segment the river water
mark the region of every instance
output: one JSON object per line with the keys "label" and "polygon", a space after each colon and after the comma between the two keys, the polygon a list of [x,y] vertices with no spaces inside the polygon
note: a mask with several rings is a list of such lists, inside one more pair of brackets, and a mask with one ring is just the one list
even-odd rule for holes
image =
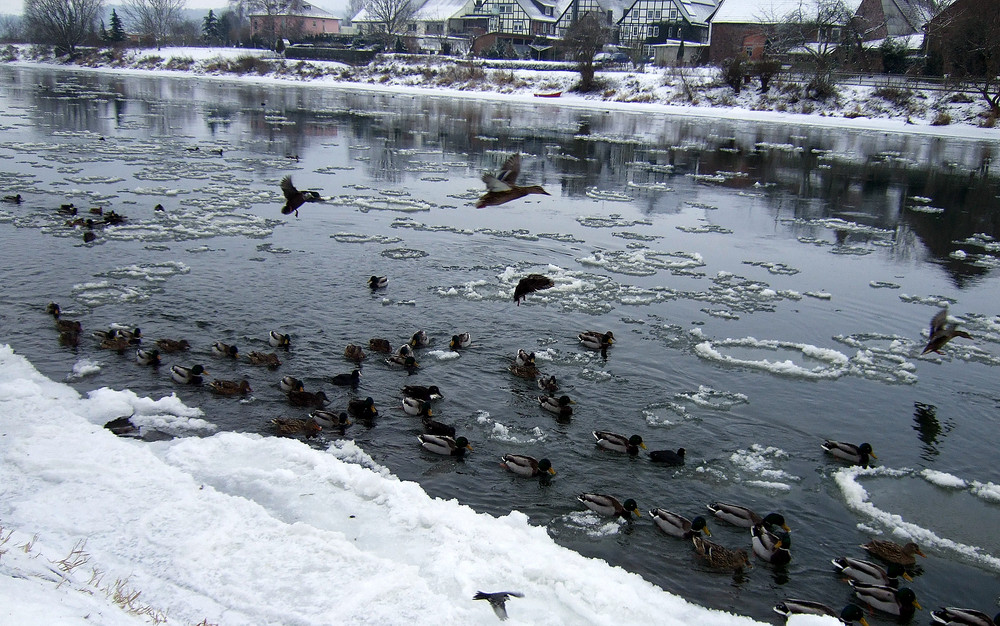
{"label": "river water", "polygon": [[[498,516],[519,509],[563,545],[620,566],[700,604],[777,622],[769,607],[786,596],[815,599],[839,608],[852,597],[828,562],[838,555],[865,557],[858,545],[875,536],[920,542],[926,554],[911,586],[923,606],[964,605],[995,613],[1000,569],[1000,476],[996,470],[1000,352],[996,271],[1000,264],[998,178],[980,166],[999,151],[995,141],[573,108],[552,101],[524,104],[297,86],[92,73],[0,66],[0,192],[24,196],[23,204],[0,204],[1,338],[44,373],[86,392],[105,386],[155,398],[175,393],[218,429],[272,434],[271,418],[307,416],[278,390],[278,378],[292,374],[343,410],[351,394],[330,384],[329,376],[352,370],[343,347],[383,336],[396,346],[420,328],[432,338],[413,377],[368,354],[358,395],[373,397],[381,415],[372,425],[354,424],[345,432],[380,463],[429,492]],[[783,513],[792,529],[792,562],[781,568],[759,561],[741,575],[713,571],[695,558],[689,545],[658,532],[645,512],[659,506],[693,517],[716,499]],[[403,384],[437,384],[446,397],[433,407],[436,419],[456,426],[475,449],[465,460],[436,457],[418,447],[419,421],[399,410]],[[146,345],[159,338],[186,338],[193,347],[154,370],[98,347],[88,334],[113,324],[141,327]],[[520,184],[540,184],[548,191],[497,207],[475,210],[481,175],[518,150],[524,156]],[[560,421],[539,408],[535,385],[506,370],[519,348],[535,352],[538,366],[575,400],[573,419]],[[591,434],[595,428],[642,436],[650,449],[686,448],[687,463],[678,469],[598,449]],[[171,382],[168,365],[203,363],[211,378],[248,379],[254,392],[242,401]],[[275,371],[211,356],[215,340],[264,352],[271,329],[291,334],[292,345]],[[574,499],[586,490],[635,499],[644,515],[630,525],[598,518]],[[955,339],[940,355],[920,356],[930,319],[944,303],[974,339]],[[58,208],[66,202],[86,210],[99,206],[128,217],[124,224],[99,228],[91,244]],[[823,455],[824,438],[871,443],[879,460],[863,473]],[[498,465],[504,452],[550,458],[558,474],[543,482],[516,478]],[[278,181],[288,173],[300,189],[318,189],[327,200],[283,217]],[[62,347],[44,307],[52,300],[86,329],[79,348]],[[514,306],[513,287],[526,273],[546,273],[557,285]],[[612,330],[617,340],[605,358],[576,342],[580,330]],[[718,543],[750,549],[747,531],[709,520]],[[167,421],[143,426],[177,436],[208,436],[213,431]],[[452,353],[448,339],[470,331],[472,347]],[[372,293],[365,284],[372,274],[387,275],[388,288]],[[322,448],[336,434],[324,433],[305,443]]]}

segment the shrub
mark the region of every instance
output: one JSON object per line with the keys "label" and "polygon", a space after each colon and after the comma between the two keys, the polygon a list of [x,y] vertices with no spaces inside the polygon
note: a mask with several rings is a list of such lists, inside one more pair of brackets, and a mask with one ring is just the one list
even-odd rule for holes
{"label": "shrub", "polygon": [[12,45],[7,45],[0,52],[0,62],[9,62],[18,60],[18,55],[17,48]]}
{"label": "shrub", "polygon": [[149,55],[138,60],[137,64],[141,67],[149,68],[153,68],[159,66],[164,60],[163,58],[157,55]]}
{"label": "shrub", "polygon": [[824,101],[836,96],[837,92],[834,84],[830,77],[823,75],[814,75],[806,87],[806,93],[811,99],[819,101]]}
{"label": "shrub", "polygon": [[952,120],[950,115],[944,111],[938,111],[935,117],[931,122],[931,126],[943,126],[950,125]]}
{"label": "shrub", "polygon": [[742,88],[748,65],[742,56],[739,56],[734,58],[728,59],[724,62],[722,70],[722,78],[724,83],[733,89],[736,94],[739,94]]}
{"label": "shrub", "polygon": [[859,106],[856,106],[854,110],[844,112],[843,117],[849,119],[853,119],[861,117],[865,117],[861,110]]}
{"label": "shrub", "polygon": [[168,61],[164,67],[167,69],[185,71],[190,69],[194,64],[193,58],[189,57],[173,57]]}
{"label": "shrub", "polygon": [[914,93],[911,90],[903,88],[890,86],[876,88],[873,92],[873,96],[878,97],[900,107],[911,108],[913,103],[912,101]]}
{"label": "shrub", "polygon": [[947,100],[947,101],[951,103],[962,104],[968,104],[974,101],[970,96],[963,92],[952,94]]}

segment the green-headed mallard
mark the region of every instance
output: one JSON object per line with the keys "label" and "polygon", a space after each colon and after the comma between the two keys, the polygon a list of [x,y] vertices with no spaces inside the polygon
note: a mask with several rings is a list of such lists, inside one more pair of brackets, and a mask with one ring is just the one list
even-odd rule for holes
{"label": "green-headed mallard", "polygon": [[385,359],[385,362],[390,365],[401,366],[412,374],[415,369],[419,366],[419,364],[412,355],[404,356],[396,354]]}
{"label": "green-headed mallard", "polygon": [[257,351],[251,351],[247,356],[249,364],[256,365],[262,365],[274,370],[282,364],[275,352],[265,353]]}
{"label": "green-headed mallard", "polygon": [[522,349],[519,349],[516,355],[514,363],[519,366],[535,366],[535,353],[533,352],[529,353]]}
{"label": "green-headed mallard", "polygon": [[468,451],[473,450],[467,439],[463,436],[456,438],[446,436],[427,434],[422,434],[417,437],[423,448],[431,452],[442,455],[461,457]]}
{"label": "green-headed mallard", "polygon": [[777,513],[770,513],[763,518],[747,507],[721,502],[713,502],[707,506],[716,517],[729,523],[740,527],[749,528],[759,524],[764,524],[768,526],[777,526],[786,531],[790,531],[782,515]]}
{"label": "green-headed mallard", "polygon": [[840,619],[845,624],[859,623],[863,626],[868,626],[861,608],[853,604],[849,604],[838,614],[828,606],[814,601],[795,599],[786,599],[773,607],[774,612],[787,617],[794,615],[811,615],[828,616]]}
{"label": "green-headed mallard", "polygon": [[783,538],[767,529],[763,523],[751,527],[752,549],[757,557],[776,565],[786,564],[792,560],[788,544],[787,533],[782,533]]}
{"label": "green-headed mallard", "polygon": [[304,391],[304,385],[303,381],[290,375],[282,377],[279,381],[279,386],[280,390],[287,394],[293,391]]}
{"label": "green-headed mallard", "polygon": [[546,473],[554,475],[556,473],[552,466],[548,458],[537,460],[531,456],[515,454],[506,454],[501,457],[503,467],[518,475],[526,477],[535,477]]}
{"label": "green-headed mallard", "polygon": [[870,561],[848,557],[839,557],[830,561],[838,571],[848,579],[867,584],[888,586],[894,588],[899,586],[898,576],[910,581],[912,580],[899,563],[890,563],[886,569]]}
{"label": "green-headed mallard", "polygon": [[413,348],[421,348],[427,346],[429,342],[428,334],[423,330],[419,330],[414,332],[407,344]]}
{"label": "green-headed mallard", "polygon": [[565,395],[559,397],[545,396],[538,397],[539,406],[544,409],[561,417],[566,418],[572,416],[573,409],[570,405],[575,403],[569,396]]}
{"label": "green-headed mallard", "polygon": [[443,398],[443,396],[436,385],[425,386],[419,385],[408,385],[403,387],[401,391],[404,396],[421,400],[428,402]]}
{"label": "green-headed mallard", "polygon": [[540,274],[530,274],[519,281],[514,291],[514,298],[515,302],[519,307],[520,301],[524,300],[529,293],[547,289],[554,287],[555,283],[552,279]]}
{"label": "green-headed mallard", "polygon": [[597,331],[585,331],[578,334],[578,337],[581,344],[588,348],[600,350],[609,347],[614,344],[615,339],[612,331],[608,331],[604,333]]}
{"label": "green-headed mallard", "polygon": [[921,608],[913,591],[905,587],[896,589],[891,587],[878,585],[871,585],[850,581],[856,597],[861,601],[873,608],[889,614],[905,618],[912,616],[915,610]]}
{"label": "green-headed mallard", "polygon": [[233,380],[224,380],[216,379],[210,382],[209,387],[216,393],[227,396],[243,395],[252,392],[249,382],[245,379],[239,381]]}
{"label": "green-headed mallard", "polygon": [[544,392],[553,393],[559,390],[559,386],[554,375],[538,378],[537,383],[539,389]]}
{"label": "green-headed mallard", "polygon": [[106,341],[123,340],[127,343],[137,344],[141,342],[142,334],[140,328],[128,329],[113,326],[106,331],[95,331],[92,336],[99,341]]}
{"label": "green-headed mallard", "polygon": [[349,344],[345,347],[344,354],[345,359],[358,363],[367,358],[361,346],[354,344]]}
{"label": "green-headed mallard", "polygon": [[343,431],[347,426],[352,425],[346,412],[337,413],[330,411],[320,409],[316,409],[309,414],[316,424],[323,428],[337,428]]}
{"label": "green-headed mallard", "polygon": [[478,591],[473,598],[475,600],[487,600],[497,616],[501,621],[506,621],[508,617],[505,605],[506,600],[510,597],[524,597],[524,593],[511,591],[495,592],[486,592]]}
{"label": "green-headed mallard", "polygon": [[468,347],[471,343],[471,335],[467,332],[466,332],[453,335],[449,343],[449,347],[453,350],[457,350]]}
{"label": "green-headed mallard", "polygon": [[269,332],[268,342],[271,347],[279,347],[287,349],[290,347],[290,334],[283,334],[273,330]]}
{"label": "green-headed mallard", "polygon": [[828,454],[842,460],[864,467],[868,467],[870,458],[878,459],[873,452],[872,446],[868,443],[863,443],[858,445],[832,440],[825,440],[821,446]]}
{"label": "green-headed mallard", "polygon": [[323,391],[313,392],[302,391],[293,389],[288,394],[289,401],[293,406],[312,407],[321,408],[329,402],[329,400]]}
{"label": "green-headed mallard", "polygon": [[179,365],[175,365],[171,366],[171,376],[174,381],[180,383],[198,385],[202,383],[202,375],[207,373],[202,365],[198,364],[191,367],[187,367]]}
{"label": "green-headed mallard", "polygon": [[46,306],[46,313],[50,314],[55,318],[59,318],[61,314],[61,309],[60,305],[54,302],[49,302]]}
{"label": "green-headed mallard", "polygon": [[158,349],[148,350],[140,348],[136,350],[136,363],[140,365],[146,365],[155,367],[161,364],[160,354]]}
{"label": "green-headed mallard", "polygon": [[238,357],[238,350],[237,346],[224,343],[219,340],[212,345],[212,354],[217,357],[221,357],[237,359]]}
{"label": "green-headed mallard", "polygon": [[286,436],[302,434],[308,437],[312,437],[319,433],[322,429],[315,421],[291,418],[276,418],[271,420],[271,424],[275,427],[278,433]]}
{"label": "green-headed mallard", "polygon": [[521,157],[519,152],[509,156],[503,164],[500,171],[495,174],[491,173],[484,173],[481,179],[486,184],[487,190],[476,202],[476,208],[483,208],[489,206],[497,206],[530,194],[550,195],[540,185],[518,186],[516,182],[521,166]]}
{"label": "green-headed mallard", "polygon": [[915,564],[916,560],[914,555],[926,556],[914,542],[908,542],[904,546],[889,540],[873,539],[867,543],[860,546],[871,554],[887,562],[893,563],[897,563],[904,566],[910,566]]}
{"label": "green-headed mallard", "polygon": [[630,498],[622,502],[610,495],[593,493],[583,493],[576,498],[591,510],[601,515],[608,516],[619,517],[631,521],[631,514],[641,518],[641,514],[634,499]]}
{"label": "green-headed mallard", "polygon": [[369,349],[374,352],[388,354],[392,352],[391,345],[389,341],[383,338],[372,338],[369,342]]}
{"label": "green-headed mallard", "polygon": [[647,449],[640,435],[633,435],[630,437],[608,431],[593,431],[593,435],[598,446],[602,448],[618,452],[623,452],[633,456],[638,454],[638,448]]}
{"label": "green-headed mallard", "polygon": [[348,386],[355,388],[360,384],[361,369],[355,369],[350,373],[343,373],[334,375],[331,379],[332,383],[339,386]]}
{"label": "green-headed mallard", "polygon": [[322,200],[321,194],[315,191],[300,191],[293,184],[291,175],[285,175],[280,182],[280,187],[286,202],[281,209],[282,214],[287,215],[293,212],[298,216],[298,210],[304,203],[311,202],[317,202]]}
{"label": "green-headed mallard", "polygon": [[373,397],[367,397],[364,399],[353,399],[348,402],[348,413],[360,419],[370,420],[378,415],[378,411],[374,404]]}
{"label": "green-headed mallard", "polygon": [[189,350],[190,346],[189,341],[182,339],[178,340],[168,339],[160,339],[155,342],[158,348],[165,353],[172,353]]}
{"label": "green-headed mallard", "polygon": [[430,406],[430,402],[407,396],[402,397],[402,409],[406,414],[414,416],[420,416],[425,415],[429,416],[432,414]]}
{"label": "green-headed mallard", "polygon": [[684,464],[686,452],[685,448],[681,447],[675,451],[667,449],[663,450],[655,450],[649,452],[649,457],[651,461],[671,466],[680,466]]}
{"label": "green-headed mallard", "polygon": [[951,340],[956,337],[972,339],[972,336],[967,332],[957,329],[957,323],[948,323],[948,308],[943,309],[932,318],[930,325],[929,340],[920,355],[926,354],[933,351],[939,353],[944,346]]}
{"label": "green-headed mallard", "polygon": [[368,281],[368,285],[370,289],[374,291],[378,289],[385,288],[387,285],[388,280],[386,276],[382,276],[372,275]]}
{"label": "green-headed mallard", "polygon": [[712,536],[704,517],[698,516],[691,520],[685,517],[662,508],[656,508],[648,511],[654,522],[662,531],[671,536],[684,539],[688,539],[703,532],[708,536]]}
{"label": "green-headed mallard", "polygon": [[752,568],[747,552],[743,549],[733,550],[707,540],[696,534],[691,539],[695,552],[707,562],[709,566],[717,569],[734,570],[741,570],[745,567]]}
{"label": "green-headed mallard", "polygon": [[1000,626],[1000,612],[991,620],[987,614],[974,609],[970,609],[954,607],[943,607],[937,610],[931,612],[932,623],[944,626]]}

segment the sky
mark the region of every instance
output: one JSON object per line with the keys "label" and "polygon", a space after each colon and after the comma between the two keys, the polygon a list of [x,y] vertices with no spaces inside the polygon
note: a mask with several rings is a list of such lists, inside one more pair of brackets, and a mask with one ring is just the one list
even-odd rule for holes
{"label": "sky", "polygon": [[[347,0],[313,0],[312,4],[325,10],[336,16],[342,16],[347,5]],[[185,6],[189,9],[213,9],[218,10],[226,7],[228,3],[227,0],[188,0]],[[23,11],[23,0],[0,0],[0,14],[9,14],[20,15]],[[120,2],[109,2],[105,0],[105,4],[109,6],[120,4]]]}

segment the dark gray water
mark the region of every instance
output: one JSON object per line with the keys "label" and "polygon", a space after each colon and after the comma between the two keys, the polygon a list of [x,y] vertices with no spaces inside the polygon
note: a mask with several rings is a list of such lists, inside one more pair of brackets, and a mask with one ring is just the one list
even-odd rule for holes
{"label": "dark gray water", "polygon": [[[276,388],[281,375],[295,375],[343,409],[350,394],[329,384],[329,375],[351,371],[343,347],[381,336],[397,345],[421,328],[433,339],[412,378],[369,355],[358,394],[373,397],[382,414],[372,426],[352,425],[346,434],[399,477],[493,515],[520,509],[563,545],[621,566],[698,603],[776,621],[770,607],[786,595],[841,606],[851,597],[828,563],[835,555],[865,556],[857,546],[876,534],[920,543],[928,555],[912,587],[923,606],[964,605],[995,613],[1000,567],[1000,477],[996,469],[1000,344],[996,272],[1000,264],[998,181],[977,171],[997,142],[574,109],[547,101],[536,106],[347,91],[334,87],[291,87],[0,67],[0,192],[25,196],[23,205],[0,204],[0,268],[4,273],[0,337],[47,375],[85,392],[106,386],[157,399],[175,392],[219,429],[271,433],[270,418],[306,416]],[[695,559],[688,545],[659,533],[644,511],[660,506],[694,517],[716,499],[783,513],[793,530],[793,562],[782,569],[760,562],[739,578],[711,571]],[[435,418],[455,425],[476,449],[464,462],[435,457],[417,446],[418,422],[398,409],[402,384],[438,384],[447,397],[435,405]],[[88,333],[114,323],[141,327],[146,340],[185,337],[194,348],[154,371],[99,348]],[[478,177],[516,150],[524,154],[521,184],[542,184],[550,193],[479,211],[471,206],[483,189]],[[518,348],[535,351],[542,373],[554,374],[576,403],[572,421],[560,422],[537,406],[538,388],[506,371]],[[686,447],[687,465],[670,469],[594,447],[595,428],[642,435],[650,449]],[[167,371],[173,363],[203,363],[212,378],[248,378],[255,392],[242,401],[174,384]],[[276,372],[210,356],[215,340],[263,352],[270,329],[291,333],[292,345]],[[873,443],[879,470],[856,478],[819,450],[823,438]],[[644,516],[630,526],[599,519],[574,500],[584,490],[636,499]],[[930,319],[944,301],[974,339],[953,341],[942,356],[920,357]],[[126,224],[101,228],[90,245],[56,208],[67,202],[126,214]],[[499,468],[499,457],[508,451],[550,458],[558,473],[546,482],[519,479]],[[332,199],[284,218],[277,182],[285,176]],[[88,331],[77,349],[62,348],[43,308],[52,300]],[[510,299],[517,279],[533,271],[550,275],[557,284],[516,307]],[[612,329],[618,341],[605,358],[578,345],[578,331]],[[749,549],[747,532],[710,520],[716,541]],[[447,348],[452,333],[470,331],[474,345],[457,355]],[[388,275],[388,288],[373,294],[364,284],[371,274]],[[181,437],[210,433],[162,423],[161,428]],[[90,361],[99,371],[74,377]],[[308,443],[325,446],[326,433]]]}

